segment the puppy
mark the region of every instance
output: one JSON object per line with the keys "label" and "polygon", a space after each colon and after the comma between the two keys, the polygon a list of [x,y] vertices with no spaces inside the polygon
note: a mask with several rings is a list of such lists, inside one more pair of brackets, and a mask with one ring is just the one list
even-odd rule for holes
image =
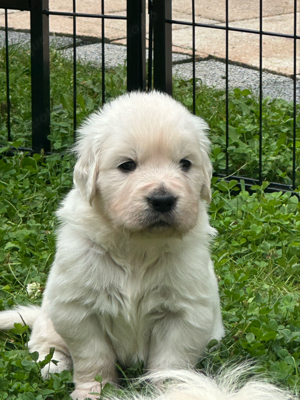
{"label": "puppy", "polygon": [[[51,373],[74,368],[75,390],[72,394],[73,399],[99,398],[90,392],[101,393],[100,384],[93,379],[100,373],[104,382],[117,383],[115,363],[130,365],[142,359],[149,373],[148,378],[159,387],[146,398],[138,395],[133,400],[247,400],[297,400],[293,395],[261,381],[246,381],[240,377],[248,370],[241,366],[213,378],[184,369],[194,366],[211,339],[220,340],[224,333],[221,317],[217,283],[209,253],[209,243],[215,232],[209,224],[206,208],[210,200],[210,180],[212,169],[208,156],[209,144],[205,122],[189,113],[184,107],[165,94],[153,92],[127,94],[110,103],[89,118],[79,131],[79,139],[76,146],[77,160],[74,172],[74,187],[63,202],[58,212],[61,225],[58,233],[57,252],[45,290],[42,307],[19,307],[15,310],[0,312],[0,329],[12,329],[15,322],[24,322],[32,328],[29,351],[38,351],[41,360],[55,347],[54,358],[58,363],[52,363],[42,371],[45,378]],[[173,379],[173,384],[161,385],[165,379]]]}
{"label": "puppy", "polygon": [[156,92],[126,94],[106,105],[87,120],[79,130],[79,139],[75,148],[77,159],[74,171],[74,187],[64,200],[57,214],[61,222],[58,232],[56,256],[48,279],[41,308],[35,307],[20,307],[0,314],[0,329],[11,329],[15,322],[25,321],[33,329],[29,345],[30,352],[38,351],[41,360],[55,347],[54,358],[58,363],[43,371],[44,377],[53,372],[74,368],[75,391],[71,394],[73,399],[98,398],[90,392],[100,392],[100,384],[93,379],[99,374],[104,382],[117,382],[116,361],[126,366],[143,359],[147,371],[184,369],[195,365],[211,339],[221,340],[224,332],[221,316],[217,281],[210,256],[209,243],[215,232],[210,225],[206,209],[210,199],[210,182],[212,167],[209,158],[209,141],[206,134],[208,127],[204,121],[188,112],[183,106],[167,95]]}

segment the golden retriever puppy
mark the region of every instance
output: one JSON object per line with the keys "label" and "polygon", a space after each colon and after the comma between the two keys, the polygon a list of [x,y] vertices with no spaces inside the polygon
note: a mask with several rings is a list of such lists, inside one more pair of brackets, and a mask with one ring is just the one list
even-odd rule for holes
{"label": "golden retriever puppy", "polygon": [[212,167],[208,156],[210,144],[206,134],[208,127],[203,120],[193,115],[180,104],[167,95],[156,92],[126,94],[106,105],[87,120],[79,130],[79,139],[76,146],[77,161],[74,171],[74,187],[64,200],[57,214],[61,222],[58,232],[56,256],[47,283],[41,308],[35,307],[20,307],[0,314],[0,329],[9,329],[22,318],[33,329],[29,345],[30,352],[37,351],[42,360],[54,346],[54,358],[58,363],[43,371],[45,377],[51,372],[74,368],[75,391],[71,394],[73,399],[98,398],[90,392],[100,392],[100,384],[93,379],[100,373],[104,382],[117,382],[115,362],[128,366],[142,359],[148,371],[184,369],[195,365],[211,339],[220,340],[224,333],[221,316],[217,281],[210,256],[209,245],[215,230],[209,224],[207,205],[210,201],[210,182]]}
{"label": "golden retriever puppy", "polygon": [[[38,351],[41,360],[55,347],[54,358],[58,363],[51,363],[42,371],[45,378],[51,373],[74,368],[75,390],[72,394],[73,399],[96,398],[101,389],[94,377],[100,373],[104,382],[117,382],[115,365],[117,361],[125,366],[143,360],[149,373],[148,378],[159,387],[147,397],[137,396],[133,400],[231,400],[297,400],[293,395],[262,381],[251,380],[246,383],[243,374],[249,370],[242,365],[213,378],[187,370],[195,364],[212,338],[220,340],[224,333],[221,316],[217,283],[209,253],[209,243],[215,231],[210,227],[206,208],[210,200],[210,180],[212,168],[208,155],[209,141],[206,135],[207,125],[199,118],[190,114],[184,107],[165,94],[153,92],[127,94],[115,100],[90,117],[80,129],[76,147],[77,161],[74,172],[74,187],[63,202],[58,212],[61,223],[58,234],[56,255],[45,290],[42,307],[22,307],[0,313],[0,329],[12,329],[15,322],[25,321],[33,330],[29,344],[30,351]],[[163,386],[162,381],[171,378],[173,382]]]}

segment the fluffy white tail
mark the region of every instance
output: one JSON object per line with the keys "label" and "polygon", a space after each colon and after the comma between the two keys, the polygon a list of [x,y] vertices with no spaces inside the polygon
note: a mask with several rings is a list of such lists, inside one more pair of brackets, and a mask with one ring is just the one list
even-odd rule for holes
{"label": "fluffy white tail", "polygon": [[14,323],[20,323],[24,326],[24,323],[30,327],[32,327],[34,322],[41,313],[41,308],[36,306],[20,306],[14,309],[0,312],[0,330],[9,330],[14,328]]}
{"label": "fluffy white tail", "polygon": [[[221,373],[214,377],[207,376],[200,372],[181,370],[156,372],[146,377],[160,389],[151,390],[152,386],[149,391],[149,395],[135,397],[134,400],[148,400],[152,399],[161,400],[299,400],[295,395],[288,391],[277,387],[267,382],[261,378],[249,378],[250,366],[241,365],[237,367],[229,369],[224,368]],[[162,383],[168,379],[172,380],[163,384]]]}

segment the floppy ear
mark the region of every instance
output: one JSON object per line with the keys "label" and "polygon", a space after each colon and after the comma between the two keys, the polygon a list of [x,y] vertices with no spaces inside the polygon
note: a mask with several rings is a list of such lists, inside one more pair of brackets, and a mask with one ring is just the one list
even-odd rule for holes
{"label": "floppy ear", "polygon": [[88,158],[85,154],[81,155],[76,164],[74,169],[73,180],[75,185],[83,196],[89,203],[91,205],[94,198],[96,194],[97,188],[97,180],[99,172],[99,167],[98,163],[92,155],[88,156]]}
{"label": "floppy ear", "polygon": [[203,164],[202,168],[203,174],[203,182],[201,187],[201,191],[200,193],[201,199],[205,200],[209,205],[211,201],[211,184],[212,170],[212,166],[209,158],[207,154],[205,152],[205,156],[203,158]]}
{"label": "floppy ear", "polygon": [[201,160],[202,166],[203,180],[202,185],[200,191],[200,195],[201,199],[205,200],[209,205],[211,201],[211,180],[213,168],[209,157],[210,149],[210,141],[208,137],[206,132],[208,132],[209,128],[208,124],[203,120],[199,117],[193,116],[193,120],[195,124],[198,133],[198,137],[200,148]]}
{"label": "floppy ear", "polygon": [[73,176],[73,181],[76,188],[78,188],[81,194],[89,203],[91,205],[97,191],[97,180],[99,173],[100,164],[99,160],[99,156],[101,148],[101,144],[103,139],[102,122],[102,112],[95,112],[88,118],[78,130],[78,138],[73,150],[77,156],[77,161],[75,165]]}

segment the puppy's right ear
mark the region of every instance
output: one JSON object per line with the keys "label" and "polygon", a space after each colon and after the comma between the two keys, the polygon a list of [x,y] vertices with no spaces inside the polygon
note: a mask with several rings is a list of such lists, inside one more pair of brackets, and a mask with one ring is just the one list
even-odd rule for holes
{"label": "puppy's right ear", "polygon": [[89,203],[91,205],[97,191],[97,180],[99,172],[99,166],[96,160],[92,155],[86,156],[86,154],[82,154],[79,158],[75,166],[74,171],[73,177],[74,185],[78,188],[80,192],[83,196]]}

